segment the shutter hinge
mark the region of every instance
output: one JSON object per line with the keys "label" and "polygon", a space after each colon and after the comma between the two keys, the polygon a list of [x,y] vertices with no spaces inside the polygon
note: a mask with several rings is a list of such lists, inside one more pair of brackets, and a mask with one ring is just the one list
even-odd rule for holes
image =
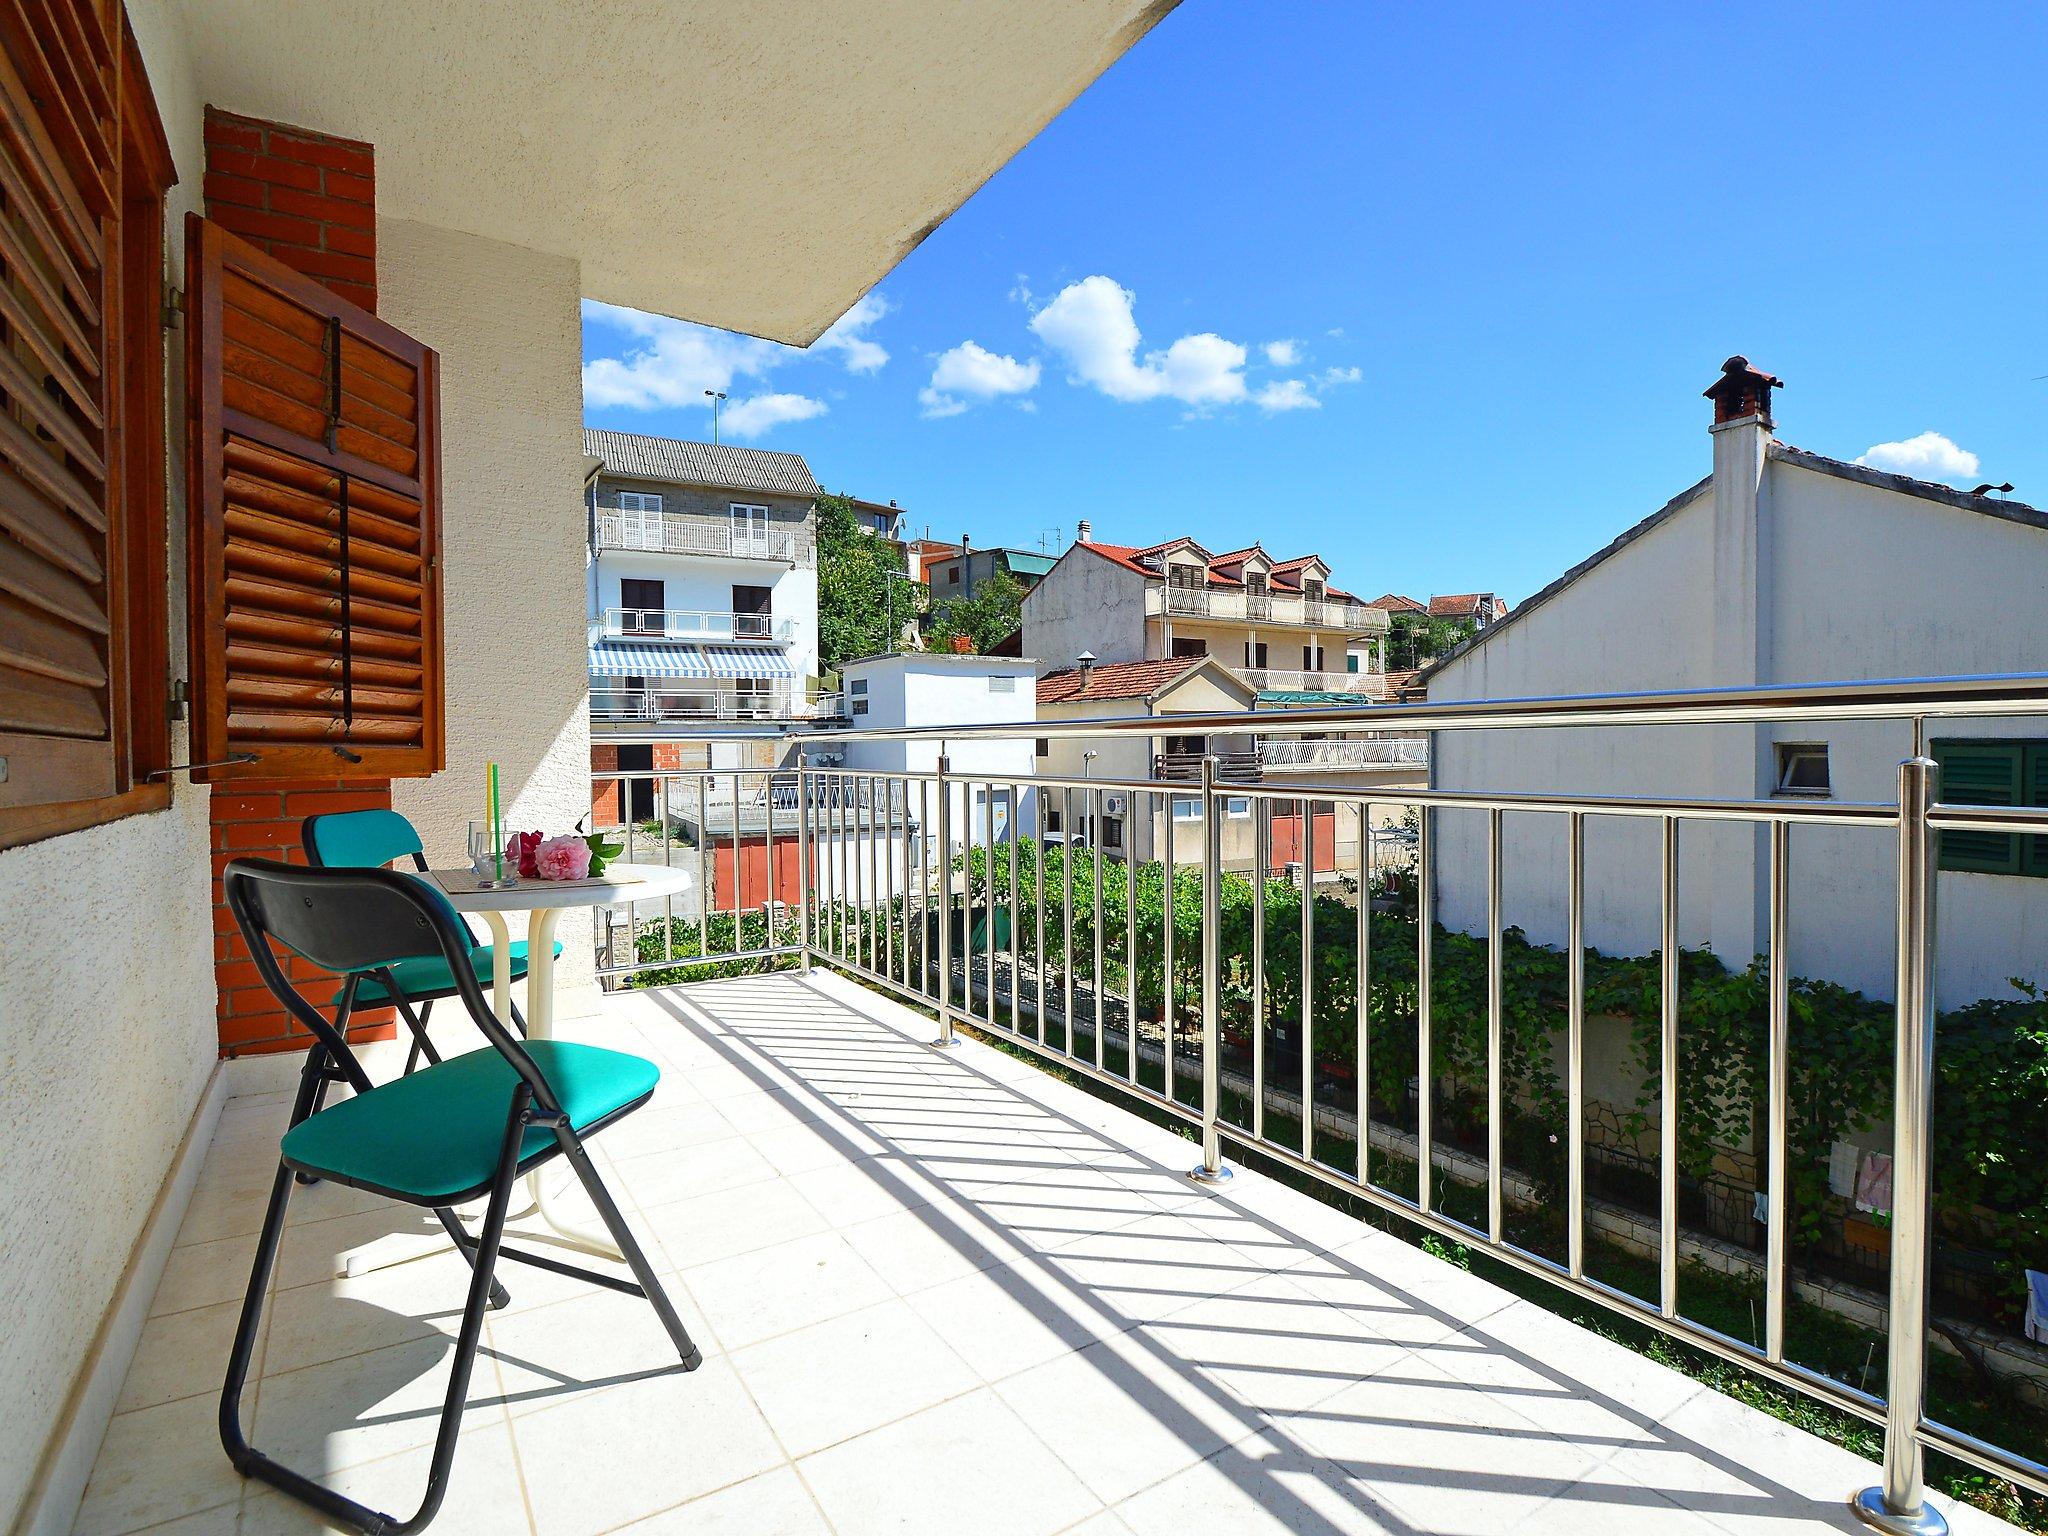
{"label": "shutter hinge", "polygon": [[162,287],[161,325],[166,330],[175,330],[181,322],[185,312],[185,292],[166,280]]}
{"label": "shutter hinge", "polygon": [[167,718],[172,721],[181,721],[186,718],[190,695],[189,685],[185,679],[175,679],[172,684],[170,692]]}

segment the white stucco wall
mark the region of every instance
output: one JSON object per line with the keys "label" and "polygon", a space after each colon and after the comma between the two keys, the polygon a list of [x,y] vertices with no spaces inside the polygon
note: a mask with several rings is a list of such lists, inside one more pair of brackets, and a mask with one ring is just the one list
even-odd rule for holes
{"label": "white stucco wall", "polygon": [[624,607],[620,593],[622,579],[650,579],[664,582],[664,606],[671,610],[724,614],[733,611],[733,585],[770,587],[772,617],[778,629],[785,622],[791,627],[784,652],[798,676],[784,688],[793,697],[802,694],[806,680],[818,674],[817,569],[792,568],[773,562],[632,551],[600,551],[594,563],[594,622],[607,610]]}
{"label": "white stucco wall", "polygon": [[1040,674],[1071,666],[1083,651],[1092,652],[1099,662],[1146,660],[1145,577],[1085,548],[1071,547],[1042,581],[1027,594],[1022,606],[1022,647],[1026,655],[1037,659]]}
{"label": "white stucco wall", "polygon": [[[0,1143],[7,1147],[0,1190],[0,1312],[6,1319],[6,1370],[0,1373],[0,1528],[10,1530],[215,1063],[217,1052],[206,789],[179,783],[170,808],[0,854]],[[169,195],[171,280],[182,284],[182,220],[199,196],[203,172],[200,109],[179,27],[161,0],[132,0],[129,10],[176,159],[180,184]],[[174,421],[168,430],[171,614],[184,608],[182,426]],[[187,760],[185,730],[174,727],[173,760]],[[181,660],[184,638],[174,622],[174,645]],[[171,336],[173,378],[183,377]]]}
{"label": "white stucco wall", "polygon": [[[580,279],[576,262],[396,219],[379,224],[380,314],[437,350],[441,359],[447,768],[428,779],[395,782],[393,805],[418,825],[432,863],[463,863],[468,820],[481,814],[486,762],[499,763],[508,819],[520,827],[566,832],[590,809],[590,776],[581,399]],[[589,921],[581,912],[565,915],[558,933],[566,949],[556,976],[564,1012],[596,1006]]]}
{"label": "white stucco wall", "polygon": [[[1018,784],[1019,829],[1035,827],[1036,792],[1028,782],[1034,772],[1035,666],[1030,660],[909,654],[880,657],[847,665],[842,676],[851,701],[853,683],[866,682],[868,711],[852,720],[854,726],[885,729],[910,725],[929,732],[949,724],[968,725],[1020,723],[1016,737],[963,739],[945,743],[951,772],[978,780],[970,798],[967,785],[954,792],[952,814],[956,844],[971,823],[977,844],[986,836],[988,780],[1000,791],[1007,785]],[[942,742],[938,736],[844,743],[846,767],[864,771],[929,773],[935,769]],[[1010,678],[1013,690],[1002,694],[991,689],[991,678]]]}
{"label": "white stucco wall", "polygon": [[[1771,458],[1756,490],[1749,540],[1710,491],[1429,679],[1431,701],[2034,670],[2048,653],[2048,531]],[[1889,802],[1912,735],[1904,723],[1435,734],[1434,780],[1442,788],[1757,797],[1774,786],[1774,742],[1827,743],[1835,798]],[[1894,989],[1896,848],[1890,831],[1803,827],[1792,832],[1792,968],[1888,998]],[[1937,991],[1943,1007],[2006,991],[2006,977],[2048,977],[2048,881],[1947,871],[1941,875]],[[1681,942],[1711,945],[1730,965],[1745,965],[1764,941],[1763,834],[1691,821],[1680,830]],[[1654,823],[1594,817],[1587,824],[1587,940],[1602,951],[1641,955],[1657,946],[1659,845]],[[1562,817],[1521,814],[1504,819],[1504,920],[1542,943],[1562,943],[1566,922]],[[1477,812],[1438,812],[1439,914],[1449,926],[1484,930],[1484,815]],[[2040,737],[2048,721],[1929,722],[1929,736]]]}

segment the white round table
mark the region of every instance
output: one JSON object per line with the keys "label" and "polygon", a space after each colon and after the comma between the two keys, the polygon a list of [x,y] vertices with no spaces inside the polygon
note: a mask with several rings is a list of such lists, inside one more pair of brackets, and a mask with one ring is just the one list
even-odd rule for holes
{"label": "white round table", "polygon": [[[690,880],[681,867],[614,862],[599,879],[570,882],[524,879],[507,886],[479,889],[469,869],[427,871],[458,912],[480,915],[490,930],[493,954],[493,1007],[510,1029],[511,937],[504,914],[518,910],[527,912],[528,972],[528,1039],[551,1039],[554,1013],[555,929],[563,912],[573,908],[594,908],[669,897],[685,891]],[[528,1176],[529,1191],[543,1219],[561,1235],[600,1254],[619,1257],[607,1234],[571,1222],[549,1209],[549,1197],[540,1171]]]}

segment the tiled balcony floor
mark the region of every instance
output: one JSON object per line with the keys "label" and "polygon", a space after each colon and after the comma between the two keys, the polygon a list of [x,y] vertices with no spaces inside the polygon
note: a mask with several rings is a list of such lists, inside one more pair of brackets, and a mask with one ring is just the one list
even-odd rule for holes
{"label": "tiled balcony floor", "polygon": [[[1218,1194],[1185,1181],[1192,1145],[974,1042],[945,1057],[923,1045],[931,1026],[860,988],[825,975],[734,980],[620,1000],[569,1033],[650,1054],[664,1069],[656,1102],[592,1143],[707,1358],[684,1374],[645,1303],[514,1264],[500,1269],[513,1305],[491,1316],[440,1531],[872,1536],[1187,1536],[1237,1532],[1682,1533],[1860,1530],[1843,1501],[1877,1470],[1265,1179],[1243,1174]],[[349,1280],[335,1277],[345,1254],[432,1247],[411,1213],[346,1188],[299,1191],[247,1409],[257,1445],[401,1516],[417,1503],[467,1272],[446,1250]],[[318,1530],[304,1508],[233,1474],[215,1438],[216,1397],[286,1104],[238,1098],[227,1109],[81,1510],[79,1533]],[[2010,1529],[1961,1509],[1957,1532]]]}

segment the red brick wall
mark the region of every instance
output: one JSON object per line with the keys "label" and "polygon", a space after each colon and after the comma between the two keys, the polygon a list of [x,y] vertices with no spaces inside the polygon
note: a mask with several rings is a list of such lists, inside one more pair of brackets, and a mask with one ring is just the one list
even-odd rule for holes
{"label": "red brick wall", "polygon": [[[365,309],[376,309],[374,166],[372,146],[231,114],[208,106],[205,121],[207,217]],[[232,856],[253,855],[302,862],[299,824],[307,815],[353,809],[389,809],[389,782],[245,782],[218,785],[210,800],[219,1038],[224,1056],[305,1048],[308,1036],[267,992],[222,897],[221,870]],[[338,985],[311,963],[292,956],[287,972],[310,1002],[324,1006]],[[384,1008],[357,1013],[356,1038],[390,1038],[396,1015]]]}
{"label": "red brick wall", "polygon": [[377,301],[373,146],[233,114],[207,107],[204,130],[207,163],[204,186],[208,218],[351,301],[374,312]]}
{"label": "red brick wall", "polygon": [[[621,783],[618,779],[600,780],[593,777],[592,828],[602,828],[620,824]],[[619,754],[617,745],[593,744],[591,749],[592,771],[594,775],[617,774]]]}

